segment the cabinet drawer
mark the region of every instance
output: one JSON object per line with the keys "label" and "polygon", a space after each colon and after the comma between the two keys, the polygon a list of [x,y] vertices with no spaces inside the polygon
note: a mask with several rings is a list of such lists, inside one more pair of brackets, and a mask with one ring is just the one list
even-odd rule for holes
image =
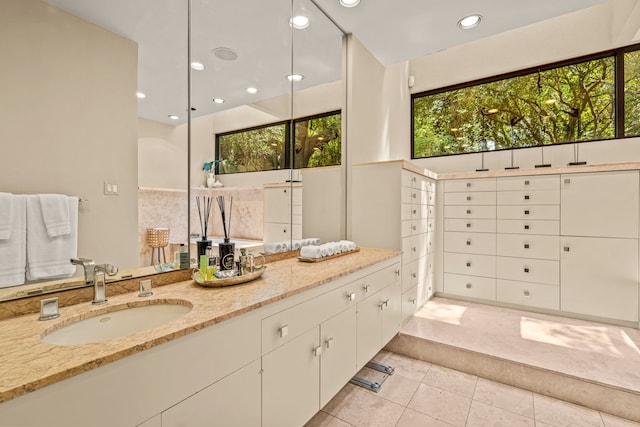
{"label": "cabinet drawer", "polygon": [[404,238],[402,240],[403,258],[403,262],[406,260],[411,261],[423,256],[427,254],[429,245],[428,234],[432,233],[424,233]]}
{"label": "cabinet drawer", "polygon": [[466,218],[489,219],[496,219],[496,206],[444,206],[444,218]]}
{"label": "cabinet drawer", "polygon": [[559,235],[560,229],[560,222],[557,220],[513,220],[499,219],[497,222],[497,233],[520,234],[549,235]]}
{"label": "cabinet drawer", "polygon": [[[392,265],[358,280],[354,281],[358,294],[358,300],[361,300],[369,296],[374,294],[386,286],[396,281],[401,281],[401,268],[399,263],[397,263]],[[404,255],[403,257],[403,263],[404,261]]]}
{"label": "cabinet drawer", "polygon": [[560,205],[545,205],[523,206],[501,205],[497,207],[497,219],[525,219],[548,220],[560,220]]}
{"label": "cabinet drawer", "polygon": [[493,219],[465,219],[449,218],[444,220],[444,231],[471,232],[496,233],[496,221]]}
{"label": "cabinet drawer", "polygon": [[409,237],[413,235],[426,233],[428,231],[428,227],[429,221],[425,219],[418,219],[416,220],[406,220],[402,221],[402,237]]}
{"label": "cabinet drawer", "polygon": [[560,288],[557,286],[533,283],[513,281],[497,279],[497,300],[503,302],[527,306],[556,310],[560,310]]}
{"label": "cabinet drawer", "polygon": [[435,184],[428,188],[433,188],[433,190],[428,191],[427,196],[427,201],[428,205],[433,206],[435,205],[436,197],[435,188]]}
{"label": "cabinet drawer", "polygon": [[402,315],[402,323],[403,325],[409,321],[418,310],[418,287],[414,285],[414,287],[406,291],[402,295],[401,305]]}
{"label": "cabinet drawer", "polygon": [[451,273],[487,277],[495,277],[496,269],[496,257],[492,255],[462,254],[456,253],[447,253],[444,254],[444,272]]}
{"label": "cabinet drawer", "polygon": [[560,202],[560,190],[542,190],[538,191],[503,191],[497,193],[497,205],[558,205]]}
{"label": "cabinet drawer", "polygon": [[262,320],[262,337],[263,355],[297,337],[314,326],[350,307],[355,305],[361,297],[361,293],[358,282],[353,282],[282,311]]}
{"label": "cabinet drawer", "polygon": [[490,205],[496,205],[496,192],[456,192],[454,193],[445,193],[444,197],[445,201],[445,205],[479,206]]}
{"label": "cabinet drawer", "polygon": [[401,203],[401,220],[420,219],[427,219],[429,210],[434,208],[424,205]]}
{"label": "cabinet drawer", "polygon": [[529,258],[553,260],[559,260],[559,248],[560,240],[559,236],[524,235],[518,234],[497,234],[497,255],[509,257]]}
{"label": "cabinet drawer", "polygon": [[492,255],[496,255],[496,235],[488,233],[449,232],[444,232],[444,251],[449,252],[466,253],[473,254]]}
{"label": "cabinet drawer", "polygon": [[444,184],[444,192],[457,192],[496,191],[496,178],[475,178],[473,179],[462,179],[446,180]]}
{"label": "cabinet drawer", "polygon": [[497,181],[497,190],[500,191],[535,190],[560,190],[560,175],[546,175],[544,176],[529,176],[509,177],[499,178]]}
{"label": "cabinet drawer", "polygon": [[436,233],[429,232],[427,233],[426,234],[426,253],[428,254],[433,252],[434,248],[434,234]]}
{"label": "cabinet drawer", "polygon": [[423,204],[427,204],[427,194],[426,190],[421,190],[413,188],[407,187],[401,187],[401,203]]}
{"label": "cabinet drawer", "polygon": [[478,277],[454,274],[444,273],[444,293],[449,294],[488,300],[496,300],[496,280],[493,278]]}
{"label": "cabinet drawer", "polygon": [[546,284],[551,285],[559,285],[559,261],[532,259],[504,257],[498,255],[497,260],[497,278],[502,279]]}
{"label": "cabinet drawer", "polygon": [[417,286],[419,279],[419,268],[420,264],[418,259],[403,264],[402,273],[402,291],[404,292],[412,287]]}

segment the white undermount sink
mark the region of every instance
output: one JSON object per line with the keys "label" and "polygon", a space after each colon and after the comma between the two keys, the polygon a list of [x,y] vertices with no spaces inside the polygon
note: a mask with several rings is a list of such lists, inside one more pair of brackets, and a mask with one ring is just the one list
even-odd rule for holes
{"label": "white undermount sink", "polygon": [[160,301],[149,305],[141,305],[132,307],[125,305],[118,307],[108,307],[107,311],[88,318],[80,316],[77,320],[58,328],[54,327],[52,331],[43,336],[42,341],[49,344],[66,345],[74,345],[100,342],[130,335],[152,329],[179,318],[192,310],[191,304],[185,301],[170,302]]}

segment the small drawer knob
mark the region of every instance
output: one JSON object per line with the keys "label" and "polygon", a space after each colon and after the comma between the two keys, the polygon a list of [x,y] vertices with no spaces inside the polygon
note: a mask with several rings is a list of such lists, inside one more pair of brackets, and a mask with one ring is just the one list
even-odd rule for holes
{"label": "small drawer knob", "polygon": [[471,196],[466,196],[466,200],[469,201],[471,201]]}
{"label": "small drawer knob", "polygon": [[524,271],[525,273],[529,273],[530,272],[530,268],[528,267],[524,267]]}
{"label": "small drawer knob", "polygon": [[472,288],[472,284],[470,283],[468,283],[464,286],[468,289]]}
{"label": "small drawer knob", "polygon": [[570,178],[565,178],[564,181],[565,184],[570,184],[571,182]]}
{"label": "small drawer knob", "polygon": [[364,292],[367,293],[368,293],[371,286],[372,285],[364,285],[363,288]]}
{"label": "small drawer knob", "polygon": [[315,357],[319,357],[321,355],[322,351],[322,346],[318,346],[314,348],[313,351]]}
{"label": "small drawer knob", "polygon": [[354,292],[350,292],[352,293],[348,293],[347,296],[348,301],[354,301],[356,298],[356,293]]}
{"label": "small drawer knob", "polygon": [[466,185],[467,188],[471,187],[471,182],[467,182]]}
{"label": "small drawer knob", "polygon": [[413,231],[416,231],[417,230],[417,226],[413,225],[412,228]]}
{"label": "small drawer knob", "polygon": [[529,215],[530,214],[530,210],[524,210],[524,215]]}
{"label": "small drawer knob", "polygon": [[467,228],[471,228],[471,223],[467,223],[466,226]]}
{"label": "small drawer knob", "polygon": [[334,339],[335,338],[332,337],[328,338],[325,342],[326,348],[329,349]]}
{"label": "small drawer knob", "polygon": [[530,228],[531,227],[527,224],[525,224],[524,227],[525,230],[529,230]]}
{"label": "small drawer knob", "polygon": [[412,198],[415,199],[417,198],[417,194],[416,193],[412,193]]}
{"label": "small drawer knob", "polygon": [[466,264],[467,267],[471,267],[471,262],[469,261],[467,261]]}
{"label": "small drawer knob", "polygon": [[279,335],[282,339],[283,338],[287,336],[289,332],[289,328],[288,325],[284,325],[278,329]]}
{"label": "small drawer knob", "polygon": [[570,252],[570,247],[568,246],[564,246],[563,250],[566,252]]}
{"label": "small drawer knob", "polygon": [[418,249],[414,246],[411,248],[412,252],[416,252],[417,250]]}
{"label": "small drawer knob", "polygon": [[471,210],[469,209],[468,209],[466,210],[466,214],[469,214],[467,215],[471,214]]}
{"label": "small drawer knob", "polygon": [[467,240],[466,243],[467,246],[471,246],[471,241],[469,240]]}
{"label": "small drawer knob", "polygon": [[524,245],[524,249],[528,249],[530,248],[530,244],[529,243],[525,243]]}
{"label": "small drawer knob", "polygon": [[525,195],[524,198],[524,200],[530,200],[530,196],[529,195]]}
{"label": "small drawer knob", "polygon": [[524,185],[530,185],[530,181],[529,180],[525,180],[524,183]]}
{"label": "small drawer knob", "polygon": [[417,276],[417,275],[414,271],[411,275],[411,277],[415,279]]}
{"label": "small drawer knob", "polygon": [[524,296],[528,297],[530,296],[530,292],[527,290],[526,290],[523,292]]}
{"label": "small drawer knob", "polygon": [[413,209],[412,212],[414,215],[417,214],[417,210],[415,209]]}
{"label": "small drawer knob", "polygon": [[411,304],[415,305],[417,301],[417,299],[415,298],[410,298],[409,301]]}

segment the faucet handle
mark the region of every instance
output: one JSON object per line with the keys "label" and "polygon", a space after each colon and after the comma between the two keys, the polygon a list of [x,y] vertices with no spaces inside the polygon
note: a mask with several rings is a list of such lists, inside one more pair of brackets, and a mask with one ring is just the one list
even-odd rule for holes
{"label": "faucet handle", "polygon": [[72,258],[71,257],[70,262],[75,265],[80,265],[84,266],[94,264],[94,261],[90,259],[84,258]]}
{"label": "faucet handle", "polygon": [[101,264],[95,266],[95,271],[98,272],[102,272],[108,275],[109,276],[113,276],[117,274],[119,270],[118,270],[117,266],[116,266],[109,264]]}

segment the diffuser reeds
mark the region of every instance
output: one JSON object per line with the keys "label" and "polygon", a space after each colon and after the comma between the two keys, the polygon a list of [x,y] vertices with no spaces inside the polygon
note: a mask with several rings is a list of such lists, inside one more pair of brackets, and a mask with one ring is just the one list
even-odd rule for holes
{"label": "diffuser reeds", "polygon": [[217,196],[216,199],[221,213],[221,217],[223,226],[224,236],[225,241],[229,240],[232,208],[233,198],[231,195],[230,200],[230,205],[228,217],[227,218],[225,207],[225,196]]}
{"label": "diffuser reeds", "polygon": [[204,197],[202,202],[203,202],[201,207],[200,197],[196,195],[196,200],[197,204],[200,223],[201,229],[201,236],[204,241],[207,237],[208,229],[208,225],[212,203],[212,197],[208,196]]}

